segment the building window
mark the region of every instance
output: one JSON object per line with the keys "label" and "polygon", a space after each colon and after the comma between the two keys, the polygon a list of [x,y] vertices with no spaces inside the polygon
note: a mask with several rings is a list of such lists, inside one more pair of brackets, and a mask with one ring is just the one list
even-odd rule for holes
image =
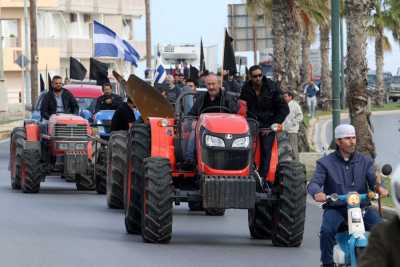
{"label": "building window", "polygon": [[19,30],[18,31],[19,25],[19,21],[16,19],[3,19],[5,20],[1,20],[2,33],[3,41],[3,47],[19,47],[20,45]]}

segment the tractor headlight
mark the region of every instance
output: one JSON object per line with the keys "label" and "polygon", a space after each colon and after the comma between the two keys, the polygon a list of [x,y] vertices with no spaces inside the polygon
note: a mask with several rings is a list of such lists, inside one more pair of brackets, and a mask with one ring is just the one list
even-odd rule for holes
{"label": "tractor headlight", "polygon": [[347,204],[351,206],[358,206],[360,203],[360,195],[357,193],[349,193],[347,197]]}
{"label": "tractor headlight", "polygon": [[221,138],[209,135],[206,135],[205,138],[205,142],[207,146],[212,147],[225,147],[225,143],[224,142]]}
{"label": "tractor headlight", "polygon": [[84,150],[85,148],[85,143],[78,143],[75,145],[75,149],[78,150]]}
{"label": "tractor headlight", "polygon": [[96,125],[102,125],[103,124],[101,120],[96,120]]}
{"label": "tractor headlight", "polygon": [[249,136],[244,137],[240,138],[239,138],[235,140],[234,141],[232,144],[232,148],[248,148],[249,146],[250,141]]}
{"label": "tractor headlight", "polygon": [[103,126],[98,126],[98,133],[101,134],[99,133],[104,133],[105,131],[105,127]]}
{"label": "tractor headlight", "polygon": [[68,148],[68,143],[57,143],[57,146],[56,144],[57,149],[62,150],[67,150]]}

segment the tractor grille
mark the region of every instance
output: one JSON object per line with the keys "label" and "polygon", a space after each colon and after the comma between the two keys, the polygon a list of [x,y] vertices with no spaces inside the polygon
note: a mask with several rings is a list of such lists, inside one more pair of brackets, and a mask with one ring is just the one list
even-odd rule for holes
{"label": "tractor grille", "polygon": [[54,131],[55,137],[86,137],[87,135],[87,127],[86,125],[68,124],[56,124],[55,127],[55,133]]}
{"label": "tractor grille", "polygon": [[204,162],[212,168],[219,170],[241,170],[245,168],[249,165],[250,159],[250,151],[246,149],[247,150],[241,150],[235,149],[229,150],[223,150],[207,148],[202,148],[202,154]]}

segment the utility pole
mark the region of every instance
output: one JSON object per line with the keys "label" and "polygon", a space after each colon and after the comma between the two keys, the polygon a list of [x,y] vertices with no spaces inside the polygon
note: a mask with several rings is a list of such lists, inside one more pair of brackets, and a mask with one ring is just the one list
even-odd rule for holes
{"label": "utility pole", "polygon": [[[3,52],[3,41],[2,26],[2,22],[0,18],[0,91],[2,95],[5,95],[5,99],[7,99],[7,95],[5,85],[4,68],[4,64],[3,59],[4,61]],[[2,11],[0,6],[0,16]],[[0,101],[2,102],[4,101]],[[4,103],[0,103],[2,104]],[[6,102],[7,104],[7,101]]]}
{"label": "utility pole", "polygon": [[[150,8],[151,8],[150,0],[145,0],[145,4],[146,28],[146,67],[149,71],[151,69],[151,65],[152,53],[151,48],[152,50],[151,43],[151,12]],[[152,75],[150,71],[149,73],[150,77],[147,78],[151,78]]]}
{"label": "utility pole", "polygon": [[38,56],[37,39],[36,8],[36,0],[30,0],[30,27],[31,49],[31,99],[32,109],[33,111],[33,106],[38,96]]}
{"label": "utility pole", "polygon": [[28,0],[24,0],[24,51],[22,59],[23,61],[23,70],[24,88],[25,106],[30,108],[31,104],[30,80],[29,63],[24,60],[30,58],[29,53],[29,17]]}
{"label": "utility pole", "polygon": [[252,22],[252,26],[253,40],[253,44],[254,60],[254,65],[258,64],[257,61],[257,38],[256,21],[256,15],[253,15]]}
{"label": "utility pole", "polygon": [[[340,65],[339,61],[340,55],[340,34],[339,36],[340,28],[339,3],[339,0],[331,0],[331,20],[332,42],[332,118],[333,134],[335,129],[340,123],[340,75],[339,77],[340,71]],[[331,142],[334,144],[334,141]],[[332,136],[334,137],[334,133]]]}
{"label": "utility pole", "polygon": [[345,62],[344,61],[344,42],[343,23],[344,22],[343,18],[340,18],[340,58],[341,62],[340,66],[341,74],[341,80],[340,78],[341,84],[341,108],[343,109],[347,107],[346,98],[347,94],[345,86],[344,67]]}

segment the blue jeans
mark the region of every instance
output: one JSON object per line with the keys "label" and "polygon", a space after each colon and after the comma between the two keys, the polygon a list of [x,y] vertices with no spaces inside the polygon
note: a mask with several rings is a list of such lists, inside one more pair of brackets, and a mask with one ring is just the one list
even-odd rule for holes
{"label": "blue jeans", "polygon": [[186,149],[185,154],[185,161],[189,161],[194,162],[195,154],[195,129],[192,129],[190,133],[189,139],[188,140]]}
{"label": "blue jeans", "polygon": [[[347,208],[340,208],[336,209],[332,208],[328,208],[324,210],[320,232],[320,240],[321,260],[322,264],[333,264],[333,248],[336,242],[335,236],[340,226],[343,222],[347,221]],[[377,211],[371,208],[367,208],[363,217],[365,228],[367,232],[376,224],[382,221]]]}

